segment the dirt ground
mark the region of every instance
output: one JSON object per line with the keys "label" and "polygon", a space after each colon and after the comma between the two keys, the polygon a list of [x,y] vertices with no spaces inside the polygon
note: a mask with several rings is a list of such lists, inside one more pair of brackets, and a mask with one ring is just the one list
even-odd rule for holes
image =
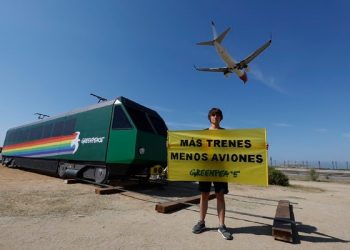
{"label": "dirt ground", "polygon": [[[230,193],[226,197],[226,225],[235,237],[232,241],[226,241],[217,232],[218,220],[216,214],[216,199],[210,201],[206,224],[208,229],[197,236],[190,231],[198,219],[198,206],[194,205],[170,214],[161,214],[154,210],[157,203],[198,194],[195,183],[170,183],[162,188],[153,186],[129,187],[127,192],[109,195],[95,195],[95,186],[84,184],[66,184],[61,179],[16,169],[10,169],[0,166],[0,249],[227,249],[350,249],[350,183],[291,181],[292,187],[269,186],[268,188],[229,184]],[[271,227],[277,204],[282,199],[292,201],[300,241],[298,245],[275,240],[271,235]]]}

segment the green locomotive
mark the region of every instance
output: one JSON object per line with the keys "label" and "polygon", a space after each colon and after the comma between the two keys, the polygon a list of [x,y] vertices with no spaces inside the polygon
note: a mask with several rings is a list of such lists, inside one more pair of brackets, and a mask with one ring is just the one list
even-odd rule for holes
{"label": "green locomotive", "polygon": [[84,109],[73,111],[59,116],[47,118],[30,124],[14,128],[8,130],[5,139],[2,152],[2,162],[9,167],[13,166],[26,168],[57,175],[63,178],[67,175],[91,180],[97,183],[105,183],[108,179],[123,178],[148,173],[150,168],[157,165],[166,166],[166,144],[167,126],[157,112],[141,105],[124,97],[119,97],[114,100],[102,102]]}

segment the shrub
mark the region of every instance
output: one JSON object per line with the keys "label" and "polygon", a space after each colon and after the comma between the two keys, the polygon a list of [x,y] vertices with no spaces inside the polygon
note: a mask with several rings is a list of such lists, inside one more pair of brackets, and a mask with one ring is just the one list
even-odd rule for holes
{"label": "shrub", "polygon": [[269,184],[273,185],[288,186],[289,186],[289,180],[288,176],[287,176],[279,170],[275,169],[276,168],[269,167]]}
{"label": "shrub", "polygon": [[314,169],[310,169],[309,174],[312,181],[317,181],[319,177],[319,173],[316,173],[318,172]]}

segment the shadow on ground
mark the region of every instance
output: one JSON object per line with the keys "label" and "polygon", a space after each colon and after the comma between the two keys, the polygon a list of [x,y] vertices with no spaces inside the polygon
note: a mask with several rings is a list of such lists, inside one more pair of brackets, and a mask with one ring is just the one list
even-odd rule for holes
{"label": "shadow on ground", "polygon": [[149,183],[130,185],[124,186],[125,189],[143,194],[154,196],[165,197],[171,198],[172,197],[179,197],[177,198],[194,196],[200,194],[197,187],[198,186],[196,183],[192,182],[169,182],[166,184]]}

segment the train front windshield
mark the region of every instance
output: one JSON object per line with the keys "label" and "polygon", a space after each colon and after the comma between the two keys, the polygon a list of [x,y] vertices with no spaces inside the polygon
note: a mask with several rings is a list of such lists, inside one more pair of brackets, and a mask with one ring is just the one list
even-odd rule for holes
{"label": "train front windshield", "polygon": [[167,135],[167,127],[162,119],[155,113],[141,110],[129,106],[125,106],[130,116],[137,128],[137,129],[148,132],[165,136]]}

